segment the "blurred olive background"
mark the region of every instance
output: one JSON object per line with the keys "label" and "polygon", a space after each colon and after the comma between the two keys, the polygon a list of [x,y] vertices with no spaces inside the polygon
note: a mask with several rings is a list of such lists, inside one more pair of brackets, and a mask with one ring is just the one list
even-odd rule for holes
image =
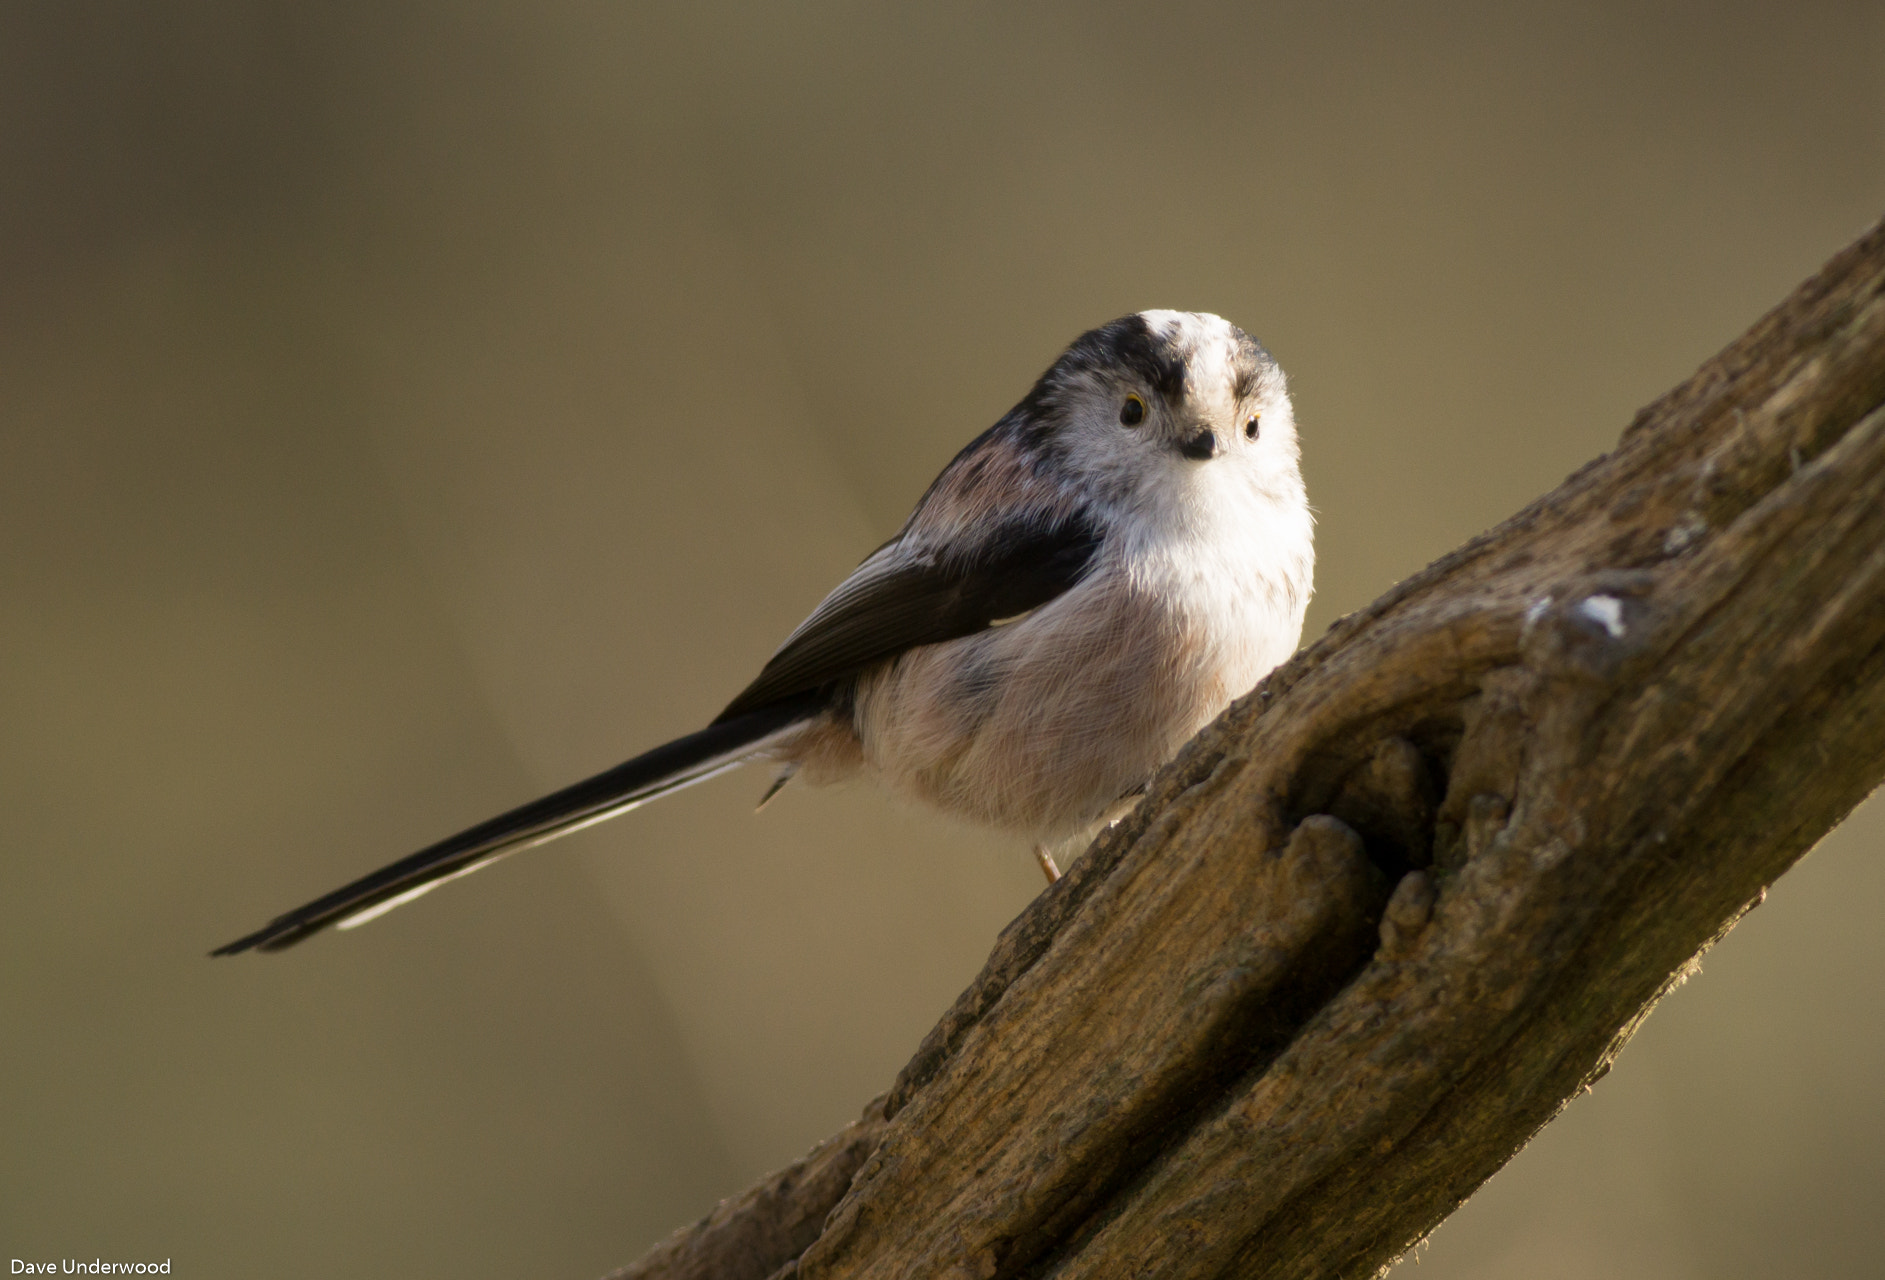
{"label": "blurred olive background", "polygon": [[[1149,305],[1220,311],[1260,335],[1293,374],[1322,561],[1308,635],[1548,488],[1885,210],[1885,10],[1876,5],[641,5],[376,3],[5,4],[0,31],[0,1256],[171,1259],[178,1277],[595,1277],[839,1126],[881,1089],[1040,885],[1025,849],[853,791],[788,793],[755,819],[762,775],[738,774],[457,884],[371,927],[280,955],[209,962],[209,948],[423,843],[698,725],[737,690],[802,614],[897,523],[932,474],[1084,328]],[[1885,813],[1875,804],[1826,841],[1656,1014],[1614,1071],[1434,1236],[1418,1275],[1496,1280],[1877,1275],[1885,1205]]]}

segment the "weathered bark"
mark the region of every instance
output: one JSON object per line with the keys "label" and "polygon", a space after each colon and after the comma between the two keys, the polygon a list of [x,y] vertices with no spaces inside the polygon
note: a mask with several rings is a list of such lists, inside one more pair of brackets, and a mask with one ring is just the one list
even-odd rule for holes
{"label": "weathered bark", "polygon": [[1186,748],[1139,807],[1006,931],[985,969],[863,1121],[784,1174],[673,1238],[623,1277],[1071,1277],[1364,1276],[1380,1271],[1458,1205],[1607,1065],[1662,992],[1885,774],[1885,235],[1882,223],[1683,385],[1637,416],[1616,447],[1523,511],[1340,622]]}

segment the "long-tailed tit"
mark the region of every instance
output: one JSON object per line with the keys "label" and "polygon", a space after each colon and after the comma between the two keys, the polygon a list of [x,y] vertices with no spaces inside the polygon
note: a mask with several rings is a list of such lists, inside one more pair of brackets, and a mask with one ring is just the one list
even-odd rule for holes
{"label": "long-tailed tit", "polygon": [[1238,328],[1213,315],[1148,310],[1083,334],[1018,404],[961,452],[933,482],[897,535],[867,558],[793,632],[756,677],[707,727],[440,842],[280,917],[214,953],[283,949],[331,924],[349,928],[506,854],[572,832],[753,759],[779,765],[772,792],[793,778],[821,784],[864,774],[905,796],[1031,840],[1051,880],[1051,845],[1083,837],[1124,808],[1179,746],[1295,650],[1312,584],[1312,529],[1285,375],[1267,351]]}

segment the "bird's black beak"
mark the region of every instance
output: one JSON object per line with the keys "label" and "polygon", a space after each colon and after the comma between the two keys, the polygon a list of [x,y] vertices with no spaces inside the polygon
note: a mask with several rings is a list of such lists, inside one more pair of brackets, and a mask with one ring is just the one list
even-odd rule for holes
{"label": "bird's black beak", "polygon": [[1206,429],[1191,437],[1180,441],[1177,449],[1186,459],[1202,461],[1210,460],[1218,456],[1221,450],[1218,440],[1213,431]]}

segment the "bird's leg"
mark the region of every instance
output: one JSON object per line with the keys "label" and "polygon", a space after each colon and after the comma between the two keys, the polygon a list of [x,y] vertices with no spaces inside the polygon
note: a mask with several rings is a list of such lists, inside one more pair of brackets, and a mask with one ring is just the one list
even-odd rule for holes
{"label": "bird's leg", "polygon": [[1050,885],[1062,877],[1052,854],[1046,845],[1037,843],[1033,850],[1038,863]]}

